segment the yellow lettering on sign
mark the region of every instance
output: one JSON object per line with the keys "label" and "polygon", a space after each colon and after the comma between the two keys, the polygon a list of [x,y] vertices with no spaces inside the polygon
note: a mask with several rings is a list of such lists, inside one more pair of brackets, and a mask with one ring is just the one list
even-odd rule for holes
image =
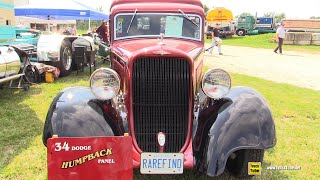
{"label": "yellow lettering on sign", "polygon": [[61,167],[63,169],[74,167],[82,164],[88,161],[90,161],[100,157],[109,156],[107,155],[112,155],[112,148],[108,148],[106,149],[102,149],[104,150],[94,152],[84,156],[70,161],[66,161],[62,162]]}

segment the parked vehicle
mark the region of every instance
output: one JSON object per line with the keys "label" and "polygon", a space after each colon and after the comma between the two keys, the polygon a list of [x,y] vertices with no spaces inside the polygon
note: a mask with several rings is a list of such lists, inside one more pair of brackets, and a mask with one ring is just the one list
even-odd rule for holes
{"label": "parked vehicle", "polygon": [[231,37],[234,35],[234,29],[235,27],[233,21],[233,15],[232,11],[222,7],[218,7],[220,8],[215,8],[208,11],[206,17],[207,26],[206,35],[207,39],[212,38],[212,34],[213,28],[217,23],[220,24],[220,34],[222,38]]}
{"label": "parked vehicle", "polygon": [[24,50],[30,55],[29,59],[35,58],[36,47],[33,45],[36,45],[40,35],[40,31],[35,30],[31,29],[14,27],[10,22],[14,19],[14,13],[13,9],[9,11],[8,12],[7,16],[9,16],[13,18],[10,20],[6,20],[8,23],[4,25],[0,24],[0,46],[7,46],[7,47],[12,45],[19,46]]}
{"label": "parked vehicle", "polygon": [[[2,88],[5,84],[9,83],[8,87],[11,88],[22,88],[27,91],[28,89],[29,91],[29,84],[38,82],[40,77],[35,66],[33,66],[29,60],[29,54],[24,50],[27,50],[27,47],[20,45],[13,45],[9,47],[7,46],[0,46],[0,87]],[[19,80],[18,85],[16,85],[12,82],[16,80]]]}
{"label": "parked vehicle", "polygon": [[[69,75],[75,67],[79,64],[81,64],[82,60],[75,58],[75,51],[72,50],[72,45],[75,40],[79,41],[79,39],[83,39],[83,41],[89,41],[90,48],[91,50],[99,48],[103,48],[104,51],[109,51],[109,48],[100,46],[97,41],[93,37],[85,36],[86,37],[79,36],[75,36],[53,35],[42,35],[38,41],[37,52],[37,57],[38,57],[37,61],[40,62],[52,65],[58,68],[61,72],[60,76],[63,77]],[[104,53],[107,54],[109,53]]]}
{"label": "parked vehicle", "polygon": [[[20,88],[22,87],[26,90],[30,89],[28,85],[22,86],[22,78],[25,78],[27,81],[26,74],[32,75],[32,67],[30,71],[31,66],[29,59],[34,57],[36,49],[32,44],[28,44],[38,37],[38,32],[29,29],[21,28],[17,28],[12,25],[14,22],[14,10],[13,1],[9,1],[2,3],[1,1],[0,6],[1,15],[0,20],[0,87],[2,87],[5,83],[9,82],[9,87],[13,87],[13,80],[20,79],[17,87]],[[32,32],[33,34],[29,33]]]}
{"label": "parked vehicle", "polygon": [[18,28],[11,26],[1,26],[0,29],[0,41],[2,38],[3,42],[5,40],[7,41],[0,43],[0,45],[4,45],[21,44],[31,44],[35,46],[36,46],[40,36],[41,32],[38,30],[31,29],[25,28]]}
{"label": "parked vehicle", "polygon": [[40,30],[25,28],[16,28],[16,41],[20,43],[26,43],[31,44],[35,46],[37,46],[37,44],[41,34],[41,32]]}
{"label": "parked vehicle", "polygon": [[272,33],[276,32],[276,29],[274,19],[270,17],[260,17],[256,18],[252,16],[242,16],[238,18],[236,29],[236,34],[239,36],[252,35],[268,33]]}
{"label": "parked vehicle", "polygon": [[14,50],[15,49],[7,47],[1,46],[0,47],[0,84],[7,82],[11,80],[20,78],[24,74],[19,74],[20,70],[21,62],[20,64],[20,59],[18,55]]}
{"label": "parked vehicle", "polygon": [[[54,137],[70,137],[121,136],[127,133],[132,137],[132,160],[134,168],[140,168],[140,172],[144,174],[181,174],[186,169],[196,169],[210,176],[217,176],[224,172],[226,167],[234,176],[248,177],[248,162],[263,162],[264,150],[273,147],[276,143],[275,126],[271,111],[265,98],[257,91],[251,88],[240,86],[231,88],[231,80],[229,75],[226,71],[219,69],[211,69],[202,75],[205,48],[204,43],[204,17],[203,6],[200,0],[116,0],[112,2],[110,12],[111,68],[102,68],[95,71],[90,78],[90,87],[73,87],[62,90],[53,100],[47,115],[43,132],[43,142],[46,146],[48,138]],[[75,174],[75,167],[64,170],[66,176]],[[89,168],[99,168],[99,163],[93,164]],[[61,177],[61,173],[54,176]]]}

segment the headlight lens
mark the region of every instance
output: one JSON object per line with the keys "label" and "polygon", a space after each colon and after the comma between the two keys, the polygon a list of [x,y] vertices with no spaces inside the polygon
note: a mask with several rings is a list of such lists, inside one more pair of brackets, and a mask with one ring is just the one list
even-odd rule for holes
{"label": "headlight lens", "polygon": [[93,72],[93,73],[90,78],[90,87],[93,94],[99,99],[104,100],[108,100],[113,98],[119,93],[120,87],[120,78],[117,72],[111,69],[107,68],[101,68]]}
{"label": "headlight lens", "polygon": [[226,71],[219,69],[212,69],[208,71],[207,71],[203,77],[202,82],[202,89],[207,96],[213,99],[218,99],[222,98],[228,94],[230,90],[231,86],[231,79],[229,75]]}

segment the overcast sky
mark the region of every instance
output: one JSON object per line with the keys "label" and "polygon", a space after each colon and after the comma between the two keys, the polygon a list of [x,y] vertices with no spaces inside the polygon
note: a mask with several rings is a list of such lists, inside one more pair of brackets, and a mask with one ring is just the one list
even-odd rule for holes
{"label": "overcast sky", "polygon": [[[264,13],[271,12],[279,13],[284,12],[288,18],[308,18],[312,16],[320,16],[320,0],[303,0],[299,1],[291,0],[201,0],[202,2],[210,7],[224,7],[231,10],[234,16],[242,13],[243,12],[249,12],[253,14],[258,13],[258,16],[263,16]],[[102,6],[105,12],[108,12],[111,2],[111,0],[75,0],[82,3],[83,3],[96,9],[97,6]],[[30,0],[31,2],[38,0]]]}

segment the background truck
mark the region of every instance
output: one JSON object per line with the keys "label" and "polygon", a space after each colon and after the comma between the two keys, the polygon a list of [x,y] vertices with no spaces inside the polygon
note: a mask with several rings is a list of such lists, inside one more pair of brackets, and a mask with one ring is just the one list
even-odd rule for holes
{"label": "background truck", "polygon": [[212,38],[212,32],[214,27],[216,23],[220,24],[220,33],[221,37],[225,38],[228,37],[232,37],[233,34],[234,36],[234,30],[233,15],[232,11],[222,7],[218,7],[220,8],[215,8],[208,11],[206,17],[207,26],[206,33],[207,39]]}
{"label": "background truck", "polygon": [[276,32],[274,18],[270,17],[260,17],[256,18],[253,16],[240,16],[238,19],[236,29],[236,34],[239,36],[252,35],[268,33],[272,33]]}

